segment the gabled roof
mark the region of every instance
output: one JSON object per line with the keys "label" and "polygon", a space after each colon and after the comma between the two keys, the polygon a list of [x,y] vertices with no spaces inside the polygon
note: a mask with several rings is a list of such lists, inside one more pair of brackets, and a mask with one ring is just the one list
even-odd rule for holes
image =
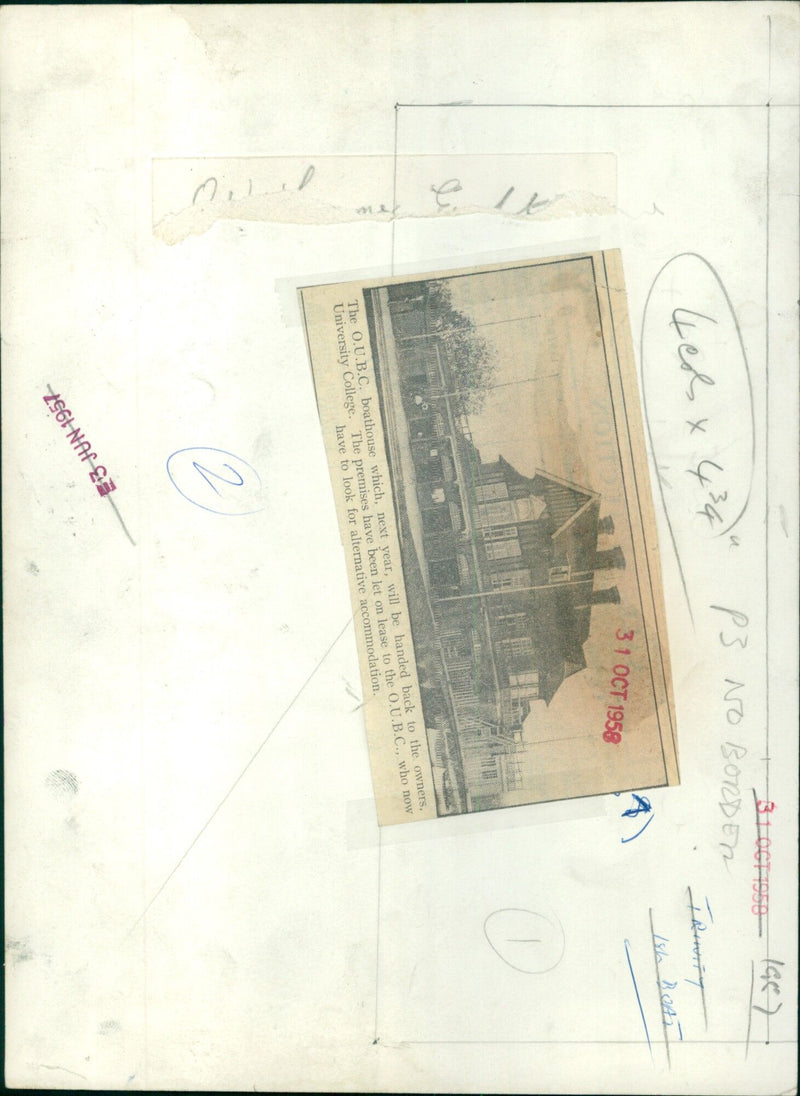
{"label": "gabled roof", "polygon": [[595,496],[587,499],[587,501],[578,509],[556,530],[551,534],[551,539],[555,541],[558,538],[577,522],[579,518],[590,510],[599,500],[599,496]]}
{"label": "gabled roof", "polygon": [[557,485],[568,488],[573,491],[585,496],[587,498],[600,499],[599,493],[568,480],[555,475],[542,469],[537,468],[535,474],[549,480]]}

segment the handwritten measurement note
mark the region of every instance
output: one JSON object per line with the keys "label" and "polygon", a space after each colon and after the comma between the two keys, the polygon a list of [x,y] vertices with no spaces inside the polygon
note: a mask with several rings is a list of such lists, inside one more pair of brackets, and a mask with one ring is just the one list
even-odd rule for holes
{"label": "handwritten measurement note", "polygon": [[732,547],[739,545],[735,530],[748,505],[753,478],[755,436],[751,382],[744,345],[733,305],[716,270],[703,257],[689,252],[671,259],[658,273],[648,295],[644,312],[641,346],[644,402],[660,489],[678,556],[710,538],[728,538]]}

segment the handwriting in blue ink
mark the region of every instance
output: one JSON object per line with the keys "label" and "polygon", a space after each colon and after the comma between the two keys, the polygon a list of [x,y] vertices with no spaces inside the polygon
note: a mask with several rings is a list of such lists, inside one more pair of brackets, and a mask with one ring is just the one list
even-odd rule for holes
{"label": "handwriting in blue ink", "polygon": [[181,495],[195,505],[207,511],[227,516],[242,516],[259,512],[264,508],[261,479],[255,469],[245,461],[229,452],[209,447],[194,447],[177,451],[169,457],[166,466],[170,480]]}
{"label": "handwriting in blue ink", "polygon": [[[653,809],[649,799],[645,796],[641,796],[636,793],[631,792],[633,803],[629,808],[623,811],[620,817],[625,818],[636,818],[641,814],[649,815],[646,821],[636,833],[631,836],[621,838],[621,843],[629,843],[641,835],[653,820],[654,814],[651,813]],[[614,793],[617,797],[622,793]]]}

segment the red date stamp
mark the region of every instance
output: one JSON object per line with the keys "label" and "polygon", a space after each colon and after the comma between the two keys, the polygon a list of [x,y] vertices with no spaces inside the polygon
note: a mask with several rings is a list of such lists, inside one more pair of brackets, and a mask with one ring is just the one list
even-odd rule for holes
{"label": "red date stamp", "polygon": [[751,912],[760,917],[767,915],[769,910],[769,881],[768,874],[771,869],[771,858],[770,847],[773,840],[760,832],[760,828],[770,826],[772,821],[769,816],[775,809],[775,803],[771,801],[763,801],[756,798],[756,822],[758,834],[755,841],[754,863],[753,868],[756,874],[752,881],[752,899]]}
{"label": "red date stamp", "polygon": [[[109,477],[106,483],[103,478],[108,476],[108,471],[104,466],[95,464],[97,453],[91,451],[92,443],[86,439],[80,428],[72,428],[65,436],[76,453],[80,454],[81,462],[90,461],[90,480],[94,484],[99,495],[103,497],[116,490],[116,486],[113,480]],[[50,413],[54,415],[56,421],[63,430],[74,423],[73,413],[66,405],[60,394],[54,393],[52,389],[48,383],[49,395],[44,395],[43,399]]]}
{"label": "red date stamp", "polygon": [[[621,742],[624,718],[624,706],[628,699],[630,669],[627,663],[620,662],[613,666],[613,676],[610,681],[610,688],[609,697],[614,698],[607,710],[607,717],[602,737],[605,742],[617,745]],[[614,636],[619,643],[628,643],[634,640],[634,631],[624,631],[618,628]],[[615,649],[614,653],[621,656],[628,656],[632,653],[630,647],[622,647]]]}

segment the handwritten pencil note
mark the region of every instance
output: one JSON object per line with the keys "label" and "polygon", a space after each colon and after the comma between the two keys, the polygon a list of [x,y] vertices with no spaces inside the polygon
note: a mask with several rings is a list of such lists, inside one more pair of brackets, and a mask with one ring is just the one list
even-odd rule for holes
{"label": "handwritten pencil note", "polygon": [[[591,214],[609,214],[616,210],[616,156],[606,153],[474,155],[359,156],[168,159],[155,159],[152,166],[154,233],[169,245],[208,230],[215,222],[229,220],[279,222],[294,224],[332,224],[488,213],[526,220],[547,220]],[[403,180],[403,195],[396,194],[398,174]]]}
{"label": "handwritten pencil note", "polygon": [[744,514],[750,498],[755,462],[755,436],[752,385],[749,367],[736,314],[719,275],[703,257],[691,253],[673,257],[657,275],[647,299],[642,326],[642,361],[647,420],[658,473],[658,483],[677,551],[688,555],[709,538],[728,538],[732,548],[740,543],[736,528]]}
{"label": "handwritten pencil note", "polygon": [[367,728],[380,822],[400,822],[563,798],[678,783],[677,736],[659,564],[619,254],[602,252],[366,284],[334,285],[300,291],[309,349],[336,497],[360,645]]}

